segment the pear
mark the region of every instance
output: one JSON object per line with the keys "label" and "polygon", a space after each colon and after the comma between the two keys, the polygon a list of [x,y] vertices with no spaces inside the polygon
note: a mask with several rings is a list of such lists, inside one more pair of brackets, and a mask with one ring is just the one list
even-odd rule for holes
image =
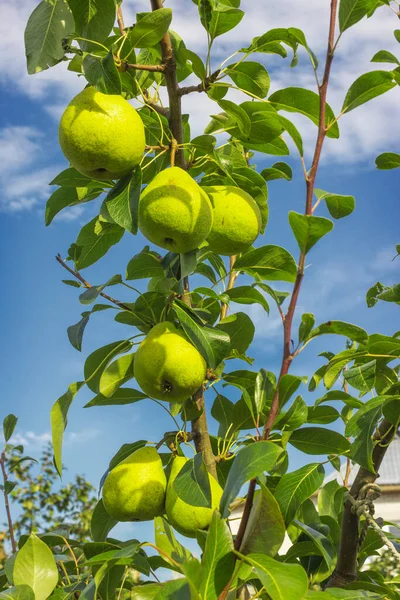
{"label": "pear", "polygon": [[211,251],[228,256],[240,254],[251,246],[259,234],[261,227],[261,214],[258,205],[248,193],[234,186],[212,186],[203,188],[210,197],[213,208],[213,226],[207,239]]}
{"label": "pear", "polygon": [[59,127],[59,140],[62,151],[73,167],[86,176],[94,179],[103,180],[118,179],[129,173],[140,161],[143,155],[145,147],[145,136],[143,123],[137,112],[122,96],[104,94],[91,87],[87,87],[76,96],[72,100],[63,113]]}
{"label": "pear", "polygon": [[195,538],[197,529],[206,529],[210,524],[213,513],[219,505],[223,491],[218,482],[210,474],[209,477],[211,492],[212,504],[211,508],[203,507],[198,507],[188,504],[179,498],[173,486],[173,482],[187,461],[186,457],[176,456],[173,460],[167,487],[166,504],[166,513],[169,521],[176,530],[184,536]]}
{"label": "pear", "polygon": [[160,457],[154,447],[144,447],[135,451],[110,471],[105,480],[102,492],[104,506],[108,514],[119,521],[141,521],[150,520],[163,514],[164,510],[166,487],[166,478]]}
{"label": "pear", "polygon": [[206,362],[198,351],[189,341],[183,331],[179,329],[171,322],[162,322],[153,327],[139,346],[135,355],[134,366],[134,375],[141,388],[149,397],[170,402],[183,402],[197,391],[201,386],[206,376]]}
{"label": "pear", "polygon": [[144,236],[151,242],[170,251],[177,253],[186,253],[197,248],[207,237],[211,229],[212,221],[212,207],[207,195],[187,172],[179,167],[172,167],[162,171],[150,182],[141,195],[139,205],[139,227]]}

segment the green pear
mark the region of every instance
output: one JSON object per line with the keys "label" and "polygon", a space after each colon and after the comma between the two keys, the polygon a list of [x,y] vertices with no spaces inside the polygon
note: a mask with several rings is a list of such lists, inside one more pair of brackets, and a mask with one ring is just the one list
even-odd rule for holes
{"label": "green pear", "polygon": [[211,229],[212,221],[212,207],[207,195],[187,172],[177,166],[161,171],[142,192],[139,204],[139,227],[144,236],[153,243],[174,253],[186,253],[197,248],[207,237]]}
{"label": "green pear", "polygon": [[153,327],[139,346],[135,355],[134,366],[134,375],[141,388],[149,397],[170,402],[183,402],[197,391],[201,386],[206,376],[206,362],[198,351],[189,341],[183,331],[170,322],[162,322]]}
{"label": "green pear", "polygon": [[240,254],[251,246],[259,234],[261,227],[261,214],[258,205],[248,193],[234,186],[212,186],[203,188],[210,197],[213,208],[213,226],[207,239],[211,251],[228,256]]}
{"label": "green pear", "polygon": [[110,471],[105,480],[102,492],[104,506],[108,514],[119,521],[141,521],[150,520],[164,513],[165,496],[167,482],[160,457],[154,447],[144,447],[135,451]]}
{"label": "green pear", "polygon": [[145,149],[145,136],[143,122],[134,108],[122,96],[104,94],[91,87],[87,87],[76,96],[72,100],[63,113],[59,127],[59,140],[62,151],[70,163],[74,167],[81,173],[91,178],[101,180],[118,179],[129,173],[141,160]]}
{"label": "green pear", "polygon": [[169,521],[176,530],[184,536],[195,538],[197,529],[206,529],[210,524],[213,513],[219,506],[223,491],[218,482],[209,474],[212,504],[211,508],[203,507],[198,507],[188,504],[179,498],[173,486],[173,482],[187,461],[186,457],[176,456],[173,460],[167,487],[166,504],[166,513]]}

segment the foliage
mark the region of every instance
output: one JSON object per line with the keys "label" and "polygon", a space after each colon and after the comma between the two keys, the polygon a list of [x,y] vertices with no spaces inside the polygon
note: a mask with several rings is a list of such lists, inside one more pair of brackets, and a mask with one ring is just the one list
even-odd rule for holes
{"label": "foliage", "polygon": [[[69,166],[51,183],[58,186],[47,202],[46,223],[66,207],[103,198],[98,215],[84,226],[60,263],[74,277],[63,282],[80,288],[79,301],[86,306],[81,319],[67,330],[72,346],[80,352],[86,324],[104,309],[122,326],[120,340],[105,342],[85,359],[82,381],[72,383],[51,409],[54,457],[57,471],[62,474],[62,444],[68,413],[76,395],[85,384],[95,395],[86,407],[153,401],[132,385],[135,348],[155,324],[168,319],[180,327],[208,364],[205,386],[183,404],[171,403],[169,410],[178,431],[166,433],[158,445],[165,464],[193,439],[197,454],[174,480],[174,492],[194,509],[210,504],[207,470],[224,488],[219,510],[214,513],[208,531],[197,531],[202,558],[195,557],[177,540],[167,518],[156,516],[154,541],[120,541],[108,536],[116,523],[99,500],[91,519],[92,542],[81,544],[56,535],[22,537],[14,564],[8,561],[0,582],[7,596],[66,598],[77,592],[81,597],[215,600],[247,595],[263,599],[342,598],[400,598],[400,587],[396,579],[386,581],[371,568],[360,571],[365,559],[384,543],[370,528],[362,545],[358,544],[363,522],[344,500],[348,488],[335,482],[323,483],[327,467],[340,468],[342,457],[360,468],[351,492],[358,502],[369,500],[360,493],[374,483],[381,462],[400,422],[398,365],[400,342],[398,335],[371,334],[358,326],[341,320],[317,323],[313,314],[304,313],[297,334],[292,326],[309,252],[340,231],[340,219],[350,216],[356,207],[354,197],[314,188],[325,137],[338,139],[342,115],[400,85],[399,59],[382,50],[372,60],[391,64],[361,75],[349,88],[337,117],[326,99],[339,39],[362,19],[391,8],[398,15],[398,4],[389,0],[331,0],[328,53],[322,69],[303,32],[293,27],[273,29],[259,35],[212,71],[214,39],[235,28],[244,16],[239,0],[194,0],[209,48],[205,58],[194,53],[170,27],[172,11],[159,0],[151,0],[151,12],[137,13],[134,27],[124,27],[122,0],[42,0],[29,18],[25,36],[28,72],[33,74],[62,62],[101,92],[140,100],[139,114],[145,128],[147,147],[141,164],[120,182],[92,180]],[[259,244],[228,260],[211,251],[205,240],[198,249],[180,255],[147,246],[128,261],[125,279],[119,274],[101,284],[91,285],[79,271],[95,263],[126,235],[137,233],[141,189],[170,164],[184,168],[201,186],[232,185],[251,194],[261,213],[261,234],[268,225],[269,182],[292,179],[292,168],[279,158],[290,155],[288,141],[295,146],[292,163],[299,159],[307,188],[304,215],[290,210],[288,222],[300,251],[298,261],[282,246]],[[252,369],[251,346],[255,328],[249,316],[234,306],[259,303],[268,315],[271,302],[282,317],[283,357],[279,373]],[[270,93],[270,75],[267,68],[271,53],[284,58],[291,54],[290,68],[305,58],[318,83],[316,91],[291,86]],[[289,373],[292,362],[315,338],[332,334],[343,338],[344,351],[320,353],[325,362],[314,374],[301,376]],[[215,102],[215,110],[203,134],[192,139],[189,115],[181,115],[180,95],[204,93]],[[290,119],[292,113],[302,114],[318,128],[316,145],[310,165],[301,134]],[[366,296],[370,307],[379,299],[398,302],[398,289],[378,285]],[[147,442],[134,440],[115,452],[109,470]],[[290,467],[289,450],[291,446],[314,459],[298,469]],[[378,169],[399,167],[398,154],[390,152],[377,158]],[[127,304],[116,300],[118,286],[128,287],[132,296]],[[216,436],[210,436],[207,423],[208,411],[220,425]],[[306,384],[318,397],[311,406],[301,398]],[[126,575],[134,568],[148,579],[139,585]],[[165,85],[169,100],[168,110],[160,102],[159,87]],[[315,213],[325,205],[331,218],[338,221],[333,233],[333,220]],[[171,572],[161,584],[155,571],[161,567]],[[292,544],[288,551],[279,553],[286,532]],[[243,102],[228,100],[231,89],[241,93]],[[181,86],[190,75],[198,79],[198,85]],[[5,424],[6,442],[14,423],[10,417]],[[138,291],[142,279],[150,279],[147,291]],[[291,292],[281,292],[279,282],[290,283]],[[240,526],[235,528],[235,510],[240,505]],[[245,483],[247,487],[245,502],[237,497]],[[263,169],[257,170],[255,159],[263,160]],[[318,507],[310,500],[318,493]]]}

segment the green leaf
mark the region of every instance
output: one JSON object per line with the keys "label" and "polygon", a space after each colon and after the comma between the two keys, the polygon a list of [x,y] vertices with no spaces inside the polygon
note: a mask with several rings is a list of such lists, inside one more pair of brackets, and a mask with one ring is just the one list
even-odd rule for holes
{"label": "green leaf", "polygon": [[261,553],[268,556],[275,556],[284,542],[286,527],[278,503],[267,487],[261,483],[260,490],[256,491],[249,519],[240,549],[239,550],[242,554]]}
{"label": "green leaf", "polygon": [[[116,12],[114,0],[67,0],[72,12],[75,23],[75,33],[80,37],[99,42],[104,42],[112,30],[114,24]],[[82,49],[88,52],[94,50],[97,46],[87,41],[78,40]]]}
{"label": "green leaf", "polygon": [[27,61],[27,69],[29,74],[34,74],[47,69],[61,61],[64,56],[64,49],[62,44],[62,40],[69,37],[74,31],[74,20],[71,12],[65,0],[43,0],[36,7],[29,17],[25,31],[25,50]]}
{"label": "green leaf", "polygon": [[202,452],[195,454],[194,458],[187,461],[177,476],[173,484],[175,491],[181,500],[192,506],[211,508],[211,492],[210,483],[207,470],[203,458]]}
{"label": "green leaf", "polygon": [[309,407],[308,410],[307,423],[322,424],[328,424],[333,422],[340,418],[339,412],[334,408],[330,406],[315,406],[313,407]]}
{"label": "green leaf", "polygon": [[247,61],[245,62],[235,63],[226,68],[226,72],[238,88],[247,92],[249,92],[257,98],[265,98],[268,93],[270,86],[270,77],[264,66],[257,62]]}
{"label": "green leaf", "polygon": [[118,389],[122,385],[134,377],[133,367],[134,363],[134,354],[128,354],[120,357],[106,367],[104,371],[102,372],[99,383],[99,390],[100,394],[108,398],[110,398]]}
{"label": "green leaf", "polygon": [[282,125],[286,131],[292,139],[301,157],[305,156],[304,155],[303,141],[300,133],[294,124],[288,119],[287,119],[280,114],[279,119]]}
{"label": "green leaf", "polygon": [[261,554],[255,553],[244,557],[239,554],[239,556],[253,567],[263,586],[268,590],[268,594],[272,600],[298,600],[304,597],[308,588],[308,580],[306,572],[301,565],[295,564],[283,563],[268,556]]}
{"label": "green leaf", "polygon": [[289,181],[292,179],[292,170],[290,166],[286,163],[282,162],[277,162],[269,168],[267,168],[261,171],[261,176],[267,181],[278,179],[285,179]]}
{"label": "green leaf", "polygon": [[191,559],[192,557],[191,553],[177,541],[171,526],[168,523],[163,517],[157,517],[154,519],[155,539],[155,544],[163,553],[163,557],[169,562],[167,557],[170,557],[172,560],[181,564]]}
{"label": "green leaf", "polygon": [[376,53],[371,60],[371,62],[388,63],[399,65],[400,65],[400,63],[398,59],[390,52],[385,50],[381,50]]}
{"label": "green leaf", "polygon": [[88,177],[80,173],[73,167],[69,167],[61,172],[51,181],[49,185],[57,185],[63,187],[83,188],[90,189],[96,189],[106,187],[113,187],[113,181],[99,181]]}
{"label": "green leaf", "polygon": [[311,331],[307,339],[309,340],[320,335],[329,334],[333,334],[342,335],[352,340],[361,344],[366,344],[368,340],[368,334],[364,329],[352,324],[340,321],[329,321],[320,325]]}
{"label": "green leaf", "polygon": [[222,395],[218,394],[213,403],[211,410],[211,414],[213,417],[219,424],[218,437],[225,437],[228,431],[231,427],[232,419],[232,413],[234,405],[229,399]]}
{"label": "green leaf", "polygon": [[306,404],[301,396],[297,396],[287,412],[281,412],[279,416],[276,420],[273,428],[278,430],[291,431],[296,429],[301,426],[307,421],[308,413],[308,408]]}
{"label": "green leaf", "polygon": [[8,442],[12,435],[15,429],[18,419],[16,416],[10,413],[10,414],[5,417],[3,421],[3,428],[4,442]]}
{"label": "green leaf", "polygon": [[304,378],[299,376],[295,376],[290,374],[286,374],[280,379],[279,388],[279,403],[281,408],[289,401],[292,396],[297,390],[302,383],[304,383]]}
{"label": "green leaf", "polygon": [[378,96],[388,91],[397,85],[393,80],[393,76],[390,72],[384,71],[373,71],[361,75],[350,87],[344,100],[341,112],[348,112]]}
{"label": "green leaf", "polygon": [[318,200],[324,200],[326,203],[329,212],[332,217],[336,219],[340,219],[349,215],[354,211],[355,205],[355,198],[352,196],[348,196],[336,194],[332,194],[323,190],[319,189],[314,189],[314,192]]}
{"label": "green leaf", "polygon": [[295,520],[293,524],[304,532],[317,547],[325,561],[329,571],[333,571],[334,563],[336,556],[336,552],[330,540],[324,535],[315,529],[297,520]]}
{"label": "green leaf", "polygon": [[127,266],[126,279],[129,280],[133,280],[153,277],[162,276],[164,272],[160,255],[155,252],[149,250],[149,246],[145,246],[141,251],[130,260]]}
{"label": "green leaf", "polygon": [[84,382],[77,382],[70,385],[67,392],[63,395],[53,404],[50,415],[52,434],[52,442],[54,454],[54,461],[58,474],[62,477],[62,445],[64,432],[67,424],[67,415],[71,404],[76,394],[84,384]]}
{"label": "green leaf", "polygon": [[226,333],[230,339],[230,350],[237,350],[240,354],[244,354],[250,345],[254,337],[255,329],[253,322],[248,315],[242,312],[238,312],[227,316],[218,323],[216,327],[219,330]]}
{"label": "green leaf", "polygon": [[[251,123],[250,133],[247,135],[243,135],[238,128],[233,127],[229,127],[233,134],[241,140],[247,148],[268,152],[272,149],[268,144],[270,142],[274,143],[283,142],[278,137],[284,130],[280,117],[276,110],[272,106],[265,102],[245,101],[239,105],[247,114]],[[260,182],[261,186],[265,185],[263,178],[253,170],[253,173]],[[235,166],[235,170],[245,167],[247,165],[239,164]],[[269,152],[273,154],[276,152]],[[240,159],[242,163],[242,157]]]}
{"label": "green leaf", "polygon": [[248,251],[238,258],[235,263],[235,270],[239,271],[243,271],[252,276],[256,275],[260,277],[264,280],[279,280],[283,281],[294,282],[297,274],[297,267],[295,261],[290,253],[282,247],[271,245],[267,245],[254,249]]}
{"label": "green leaf", "polygon": [[46,204],[45,217],[45,223],[47,227],[58,213],[65,208],[70,206],[74,206],[78,204],[82,204],[98,197],[102,193],[102,189],[95,189],[89,190],[85,187],[80,187],[76,188],[72,187],[61,187],[53,192],[53,193],[49,198]]}
{"label": "green leaf", "polygon": [[244,12],[236,8],[232,8],[228,6],[224,5],[220,1],[218,7],[212,9],[211,19],[206,28],[210,35],[211,41],[212,41],[217,37],[226,33],[238,25],[244,16]]}
{"label": "green leaf", "polygon": [[360,21],[363,17],[367,15],[371,9],[376,4],[376,0],[341,0],[339,8],[339,23],[340,31],[343,32],[350,27]]}
{"label": "green leaf", "polygon": [[254,401],[257,418],[261,415],[266,406],[270,406],[275,392],[276,384],[276,379],[274,374],[263,369],[261,369],[257,374],[254,391]]}
{"label": "green leaf", "polygon": [[89,388],[91,390],[96,393],[100,393],[100,383],[102,375],[107,366],[115,356],[128,352],[132,347],[132,343],[126,340],[120,340],[101,347],[90,354],[85,361],[84,370],[85,381]]}
{"label": "green leaf", "polygon": [[300,343],[307,339],[311,331],[315,324],[315,318],[313,314],[309,313],[304,313],[302,316],[300,325],[299,326],[299,334],[298,332],[299,343]]}
{"label": "green leaf", "polygon": [[105,509],[102,499],[100,499],[97,504],[93,512],[90,526],[91,530],[91,534],[93,541],[98,542],[104,542],[106,539],[110,530],[116,525],[118,521],[110,516]]}
{"label": "green leaf", "polygon": [[82,345],[83,334],[90,317],[90,313],[85,312],[81,320],[77,323],[67,328],[67,332],[68,338],[71,344],[76,350],[81,351]]}
{"label": "green leaf", "polygon": [[290,473],[283,475],[278,484],[275,491],[275,497],[279,504],[280,508],[285,520],[286,525],[290,524],[299,508],[322,484],[324,479],[325,473],[323,466],[318,463],[312,463]]}
{"label": "green leaf", "polygon": [[221,517],[218,511],[214,511],[207,535],[205,548],[202,557],[203,576],[199,592],[200,596],[203,600],[216,600],[222,592],[227,584],[231,579],[234,567],[233,542],[232,535],[226,522]]}
{"label": "green leaf", "polygon": [[365,393],[373,389],[375,385],[376,373],[377,370],[376,359],[362,365],[357,365],[345,371],[344,378],[349,385],[362,392]]}
{"label": "green leaf", "polygon": [[116,225],[99,220],[99,216],[95,218],[82,228],[77,239],[76,244],[79,248],[79,255],[75,261],[76,268],[79,270],[87,267],[93,264],[108,252],[111,247],[119,242],[124,233],[124,229]]}
{"label": "green leaf", "polygon": [[161,8],[152,12],[146,13],[142,13],[141,17],[130,31],[128,38],[132,46],[136,48],[147,48],[156,45],[168,30],[172,19],[172,10],[169,8]]}
{"label": "green leaf", "polygon": [[250,118],[245,110],[241,106],[234,103],[228,100],[220,100],[218,103],[221,108],[230,116],[234,119],[242,134],[246,136],[250,134],[251,124]]}
{"label": "green leaf", "polygon": [[105,57],[101,58],[87,54],[83,60],[82,65],[82,69],[87,81],[101,93],[115,95],[120,95],[122,90],[120,76],[114,61],[112,48]]}
{"label": "green leaf", "polygon": [[290,211],[289,214],[289,222],[298,243],[300,250],[305,253],[308,253],[311,248],[325,235],[333,229],[333,223],[328,219],[311,215],[305,215]]}
{"label": "green leaf", "polygon": [[230,339],[228,334],[215,328],[204,326],[200,326],[194,318],[190,310],[181,300],[174,300],[173,307],[183,329],[190,340],[200,352],[206,361],[208,366],[213,369],[217,367],[220,363],[227,355],[230,349]]}
{"label": "green leaf", "polygon": [[100,394],[95,397],[87,403],[84,407],[85,408],[96,406],[107,406],[122,405],[131,404],[146,398],[148,397],[140,391],[130,388],[118,388],[113,394],[106,397]]}
{"label": "green leaf", "polygon": [[391,152],[387,152],[381,154],[377,157],[375,162],[378,169],[384,170],[388,169],[399,168],[400,166],[400,154],[395,153]]}
{"label": "green leaf", "polygon": [[337,432],[329,430],[325,428],[315,427],[305,427],[292,432],[288,442],[299,450],[307,454],[315,455],[326,454],[344,454],[348,452],[350,448],[350,443],[346,438]]}
{"label": "green leaf", "polygon": [[224,292],[224,294],[228,296],[231,301],[236,303],[243,304],[252,304],[257,303],[261,305],[269,315],[269,307],[268,303],[263,294],[260,293],[255,287],[251,286],[238,286]]}
{"label": "green leaf", "polygon": [[230,503],[235,499],[241,488],[247,481],[256,477],[265,471],[269,471],[275,464],[282,451],[282,449],[273,443],[266,441],[261,441],[242,448],[237,454],[231,467],[220,504],[221,512],[223,517],[228,516]]}
{"label": "green leaf", "polygon": [[112,190],[110,190],[104,202],[104,207],[107,214],[118,225],[122,227],[131,233],[136,234],[138,230],[138,206],[142,180],[140,167],[136,166],[131,174],[129,174],[118,181]]}
{"label": "green leaf", "polygon": [[13,577],[15,586],[24,585],[28,586],[34,591],[35,600],[46,600],[56,586],[58,581],[58,571],[54,556],[49,547],[34,534],[31,534],[25,544],[17,553],[13,570]]}
{"label": "green leaf", "polygon": [[0,600],[35,600],[35,596],[33,591],[31,587],[27,585],[17,585],[19,586],[14,586],[7,589],[1,592],[0,593]]}
{"label": "green leaf", "polygon": [[[268,99],[277,110],[283,110],[289,112],[294,112],[302,114],[307,117],[318,126],[319,122],[320,107],[319,102],[319,95],[312,91],[306,89],[294,87],[290,87],[278,91],[272,94]],[[328,104],[326,110],[326,116],[325,123],[328,128],[327,136],[333,138],[339,138],[339,130],[333,111]]]}

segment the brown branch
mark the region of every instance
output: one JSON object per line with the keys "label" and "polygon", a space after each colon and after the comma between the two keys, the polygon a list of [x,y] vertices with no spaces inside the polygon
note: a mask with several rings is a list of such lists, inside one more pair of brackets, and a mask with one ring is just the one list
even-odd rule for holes
{"label": "brown branch", "polygon": [[[78,280],[88,289],[92,288],[93,286],[85,280],[79,272],[74,270],[66,264],[64,260],[62,259],[60,253],[56,257],[57,262],[62,266],[72,275]],[[127,305],[102,292],[99,295],[110,302],[123,309],[130,312],[133,312],[131,308]]]}
{"label": "brown branch", "polygon": [[15,539],[13,523],[11,513],[8,494],[6,490],[6,486],[8,479],[8,477],[5,466],[6,458],[5,452],[3,451],[0,458],[0,464],[3,477],[3,491],[5,507],[7,518],[9,534],[11,543],[12,551],[14,554],[17,550],[17,545]]}
{"label": "brown branch", "polygon": [[209,473],[218,481],[216,466],[216,461],[213,452],[210,438],[208,430],[204,397],[204,389],[200,388],[197,393],[193,397],[197,405],[197,407],[201,412],[200,416],[191,422],[193,439],[197,453],[202,452],[205,465]]}
{"label": "brown branch", "polygon": [[165,64],[151,65],[133,63],[129,63],[125,61],[121,61],[121,63],[118,70],[120,71],[135,70],[139,70],[153,72],[164,72],[166,66]]}
{"label": "brown branch", "polygon": [[204,79],[200,84],[196,85],[179,88],[178,92],[180,96],[187,95],[191,93],[196,93],[207,92],[211,85],[213,83],[216,81],[220,73],[220,69],[219,69],[213,73],[209,76]]}
{"label": "brown branch", "polygon": [[[165,66],[164,75],[169,101],[169,110],[168,119],[171,132],[178,145],[183,144],[184,139],[181,104],[181,99],[179,93],[179,88],[176,71],[176,64],[170,36],[168,32],[163,36],[160,43],[162,58],[162,62]],[[183,148],[178,148],[176,155],[176,164],[182,168],[186,167],[184,152]],[[154,11],[163,8],[163,0],[150,0],[152,10]]]}
{"label": "brown branch", "polygon": [[[343,587],[357,579],[357,558],[359,547],[359,517],[353,513],[351,501],[347,500],[344,506],[340,547],[338,557],[337,565],[328,582],[326,587]],[[388,420],[384,419],[377,429],[374,438],[375,445],[372,455],[372,462],[376,472],[373,473],[362,467],[359,470],[349,492],[353,498],[357,498],[360,490],[366,484],[374,483],[377,479],[379,470],[387,450],[394,436],[394,427]]]}
{"label": "brown branch", "polygon": [[[238,276],[238,272],[234,271],[234,265],[237,257],[236,255],[232,255],[231,257],[230,255],[230,274],[227,287],[227,291],[233,288],[236,280]],[[220,320],[224,319],[226,317],[228,309],[228,305],[229,304],[223,303],[221,309],[220,316]]]}
{"label": "brown branch", "polygon": [[[328,43],[323,81],[319,87],[320,105],[320,117],[317,137],[311,169],[306,178],[306,198],[305,215],[312,215],[312,198],[323,144],[327,131],[325,123],[326,111],[326,103],[330,72],[334,54],[333,49],[338,0],[331,0]],[[283,346],[283,354],[280,372],[271,407],[264,428],[262,439],[268,440],[272,428],[279,411],[279,385],[282,377],[288,373],[294,356],[291,346],[292,334],[292,324],[304,275],[305,259],[305,253],[301,252],[298,265],[298,270],[286,316],[281,312],[284,333]],[[238,533],[243,538],[251,511],[256,480],[251,480]]]}
{"label": "brown branch", "polygon": [[154,110],[159,114],[169,119],[169,109],[165,107],[163,107],[158,104],[150,99],[148,95],[147,90],[144,90],[143,95],[143,97],[145,104]]}
{"label": "brown branch", "polygon": [[117,9],[117,20],[120,32],[123,37],[125,34],[125,28],[123,16],[121,6],[118,6]]}

